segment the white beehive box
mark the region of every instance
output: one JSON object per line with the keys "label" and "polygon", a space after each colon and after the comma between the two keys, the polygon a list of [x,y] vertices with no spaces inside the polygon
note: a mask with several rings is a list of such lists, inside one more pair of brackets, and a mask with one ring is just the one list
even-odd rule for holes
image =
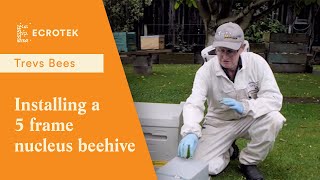
{"label": "white beehive box", "polygon": [[152,36],[141,36],[141,48],[142,50],[155,49],[164,49],[165,47],[165,42],[164,35],[154,35]]}
{"label": "white beehive box", "polygon": [[177,157],[175,157],[175,158],[171,160],[164,166],[158,169],[156,173],[158,178],[158,180],[174,180],[178,179],[189,180],[209,180],[210,178],[208,168],[208,164],[201,161],[198,161],[190,159],[185,159]]}
{"label": "white beehive box", "polygon": [[182,104],[173,104],[153,103],[149,103],[135,102],[135,105],[139,118],[145,137],[152,160],[163,161],[167,161],[171,159],[177,155],[177,151],[178,145],[180,139],[180,128],[182,124]]}

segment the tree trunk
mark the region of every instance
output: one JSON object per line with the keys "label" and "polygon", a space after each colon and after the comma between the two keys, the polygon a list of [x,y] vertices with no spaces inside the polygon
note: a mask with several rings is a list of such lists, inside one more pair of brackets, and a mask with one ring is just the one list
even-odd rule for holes
{"label": "tree trunk", "polygon": [[214,40],[214,35],[215,31],[214,30],[212,35],[212,33],[206,33],[206,47],[210,46],[210,44],[211,46]]}

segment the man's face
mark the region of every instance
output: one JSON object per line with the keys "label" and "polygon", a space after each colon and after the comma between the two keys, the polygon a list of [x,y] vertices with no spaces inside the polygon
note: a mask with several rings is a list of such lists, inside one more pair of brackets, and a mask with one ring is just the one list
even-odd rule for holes
{"label": "man's face", "polygon": [[218,57],[220,63],[222,67],[227,68],[225,69],[235,70],[237,67],[239,59],[239,57],[243,50],[243,48],[241,45],[240,49],[236,50],[231,49],[223,47],[217,47],[216,49],[216,53]]}

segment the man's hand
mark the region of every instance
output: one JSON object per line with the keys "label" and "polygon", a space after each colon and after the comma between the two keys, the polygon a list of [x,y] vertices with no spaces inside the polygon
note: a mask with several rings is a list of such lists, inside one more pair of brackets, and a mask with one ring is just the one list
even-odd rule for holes
{"label": "man's hand", "polygon": [[198,137],[194,134],[187,134],[180,142],[178,148],[178,156],[184,158],[192,158],[194,154],[194,152],[197,146],[198,142]]}
{"label": "man's hand", "polygon": [[228,106],[232,109],[233,109],[239,113],[240,114],[242,114],[244,110],[244,108],[241,102],[236,101],[235,99],[229,98],[223,98],[221,102],[223,104]]}

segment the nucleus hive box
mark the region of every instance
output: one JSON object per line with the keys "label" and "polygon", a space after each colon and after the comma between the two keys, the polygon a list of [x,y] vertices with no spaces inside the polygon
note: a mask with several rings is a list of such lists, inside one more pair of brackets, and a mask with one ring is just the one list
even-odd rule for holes
{"label": "nucleus hive box", "polygon": [[155,49],[164,49],[165,47],[165,39],[164,35],[154,35],[152,36],[143,36],[139,37],[141,38],[141,48],[142,50]]}
{"label": "nucleus hive box", "polygon": [[201,161],[179,158],[180,157],[175,157],[175,158],[171,160],[164,166],[158,169],[156,172],[158,179],[159,180],[174,180],[178,179],[189,180],[209,180],[210,178],[208,170],[208,164]]}
{"label": "nucleus hive box", "polygon": [[161,161],[167,161],[173,158],[177,155],[177,151],[178,145],[180,139],[180,128],[182,124],[182,109],[183,103],[179,104],[148,103],[136,102],[135,101],[135,105],[139,118],[145,137],[152,160]]}

